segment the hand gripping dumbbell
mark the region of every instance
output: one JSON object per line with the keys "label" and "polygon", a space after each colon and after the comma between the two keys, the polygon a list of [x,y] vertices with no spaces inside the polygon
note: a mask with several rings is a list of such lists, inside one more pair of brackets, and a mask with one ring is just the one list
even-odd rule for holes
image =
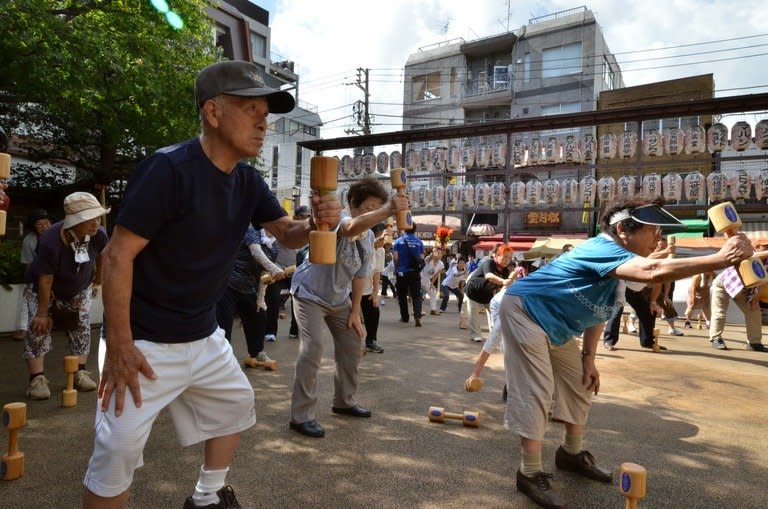
{"label": "hand gripping dumbbell", "polygon": [[482,379],[472,376],[471,376],[465,381],[464,385],[465,391],[470,392],[477,392],[481,390],[484,385],[484,383]]}
{"label": "hand gripping dumbbell", "polygon": [[[275,279],[272,274],[266,273],[261,276],[260,280],[263,286],[269,285],[275,282]],[[296,271],[296,265],[292,265],[287,267],[283,270],[283,274],[287,277],[291,275]]]}
{"label": "hand gripping dumbbell", "polygon": [[27,423],[26,404],[19,402],[4,404],[2,417],[3,425],[8,429],[9,437],[8,453],[2,456],[0,467],[0,477],[4,480],[13,480],[21,477],[24,472],[24,453],[18,450],[18,440],[19,430]]}
{"label": "hand gripping dumbbell", "polygon": [[[335,194],[337,186],[338,161],[335,157],[315,156],[311,158],[311,166],[310,185],[313,190],[322,196]],[[336,260],[336,231],[329,231],[331,225],[323,223],[317,223],[317,230],[310,232],[309,253],[309,259],[311,263],[320,264],[334,264]]]}
{"label": "hand gripping dumbbell", "polygon": [[[737,234],[743,223],[731,202],[724,202],[708,209],[707,214],[716,232],[722,233],[727,237]],[[745,287],[749,288],[760,284],[768,282],[768,274],[759,256],[753,256],[753,257],[740,261],[738,267],[739,274]]]}
{"label": "hand gripping dumbbell", "polygon": [[[391,185],[395,189],[399,195],[404,196],[405,194],[406,181],[407,179],[405,170],[401,168],[390,170]],[[407,230],[412,228],[413,226],[412,218],[410,210],[404,210],[397,213],[397,227],[401,230]]]}
{"label": "hand gripping dumbbell", "polygon": [[466,411],[461,414],[445,412],[443,407],[433,407],[435,406],[429,408],[428,417],[430,422],[438,422],[442,423],[447,419],[461,420],[464,426],[473,427],[478,427],[480,422],[480,416],[479,412]]}
{"label": "hand gripping dumbbell", "polygon": [[626,505],[626,509],[638,509],[638,500],[645,497],[646,493],[646,485],[647,473],[645,468],[637,464],[627,462],[622,464],[620,470],[620,475],[619,488],[622,494],[627,498]]}
{"label": "hand gripping dumbbell", "polygon": [[243,365],[247,367],[254,368],[263,368],[269,371],[277,371],[277,361],[273,360],[263,361],[258,360],[253,357],[249,357],[243,361]]}
{"label": "hand gripping dumbbell", "polygon": [[[4,183],[9,179],[10,175],[10,170],[11,158],[9,154],[4,153],[0,153],[0,184]],[[6,222],[7,220],[6,211],[0,209],[0,236],[4,236],[6,232]]]}
{"label": "hand gripping dumbbell", "polygon": [[64,356],[64,371],[66,375],[67,383],[62,395],[62,407],[74,407],[77,403],[77,391],[74,387],[74,376],[78,370],[79,364],[79,356]]}

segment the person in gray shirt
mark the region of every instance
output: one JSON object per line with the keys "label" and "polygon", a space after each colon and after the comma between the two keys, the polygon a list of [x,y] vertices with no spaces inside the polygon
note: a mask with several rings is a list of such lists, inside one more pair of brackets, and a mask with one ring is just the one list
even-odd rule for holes
{"label": "person in gray shirt", "polygon": [[334,344],[336,367],[332,409],[334,413],[356,417],[371,417],[371,411],[359,405],[355,397],[358,383],[358,366],[365,332],[361,323],[361,298],[367,279],[371,277],[373,249],[373,235],[369,228],[408,207],[408,198],[394,195],[388,200],[389,193],[379,181],[366,177],[352,185],[347,193],[348,209],[337,226],[336,263],[332,265],[311,264],[307,259],[293,275],[291,290],[294,300],[299,328],[299,352],[296,364],[292,398],[290,428],[304,435],[317,438],[324,436],[325,432],[316,419],[317,385],[317,373],[321,363],[324,339],[330,334]]}

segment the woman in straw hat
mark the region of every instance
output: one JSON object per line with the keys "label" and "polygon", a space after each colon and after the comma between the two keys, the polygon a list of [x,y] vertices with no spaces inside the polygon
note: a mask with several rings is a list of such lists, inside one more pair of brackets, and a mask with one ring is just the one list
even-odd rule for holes
{"label": "woman in straw hat", "polygon": [[75,388],[80,391],[94,391],[96,386],[85,366],[91,343],[90,316],[91,299],[97,292],[101,282],[100,266],[100,254],[108,240],[105,229],[99,225],[101,216],[109,213],[92,194],[84,192],[74,192],[64,199],[65,219],[51,226],[39,237],[36,256],[27,272],[27,299],[29,311],[29,329],[26,337],[23,356],[27,361],[30,376],[27,397],[34,400],[41,400],[50,398],[50,389],[44,373],[44,357],[51,349],[51,331],[53,326],[64,328],[69,339],[69,354],[80,356],[79,368],[74,377]]}

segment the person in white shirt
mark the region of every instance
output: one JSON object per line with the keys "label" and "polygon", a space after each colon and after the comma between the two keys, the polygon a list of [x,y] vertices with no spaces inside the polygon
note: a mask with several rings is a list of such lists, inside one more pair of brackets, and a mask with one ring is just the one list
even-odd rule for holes
{"label": "person in white shirt", "polygon": [[444,263],[442,262],[443,250],[439,247],[434,247],[430,255],[427,259],[424,267],[421,272],[421,282],[422,290],[428,295],[430,302],[430,315],[439,315],[438,308],[438,286],[440,276],[444,267]]}
{"label": "person in white shirt", "polygon": [[464,295],[461,287],[461,283],[466,281],[468,275],[466,261],[463,257],[459,257],[454,264],[450,265],[442,282],[442,288],[443,296],[440,308],[441,313],[446,311],[450,295],[453,294],[457,299],[459,313],[461,311]]}

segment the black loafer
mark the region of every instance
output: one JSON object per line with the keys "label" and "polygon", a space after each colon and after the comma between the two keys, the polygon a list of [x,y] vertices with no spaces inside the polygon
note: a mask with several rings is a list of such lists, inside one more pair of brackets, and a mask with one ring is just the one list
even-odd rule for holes
{"label": "black loafer", "polygon": [[748,343],[746,349],[752,351],[764,352],[768,351],[768,347],[767,349],[763,344],[759,343]]}
{"label": "black loafer", "polygon": [[332,412],[338,414],[347,415],[357,417],[366,418],[371,417],[372,413],[371,410],[365,408],[359,405],[355,405],[351,407],[332,407]]}
{"label": "black loafer", "polygon": [[538,505],[547,509],[565,509],[567,506],[563,498],[550,485],[549,480],[553,475],[543,472],[538,472],[530,477],[525,476],[518,469],[517,473],[516,484],[517,490],[526,495]]}
{"label": "black loafer", "polygon": [[311,420],[300,423],[296,423],[292,421],[289,422],[290,429],[294,430],[306,436],[317,438],[324,437],[326,431],[319,424],[316,420]]}
{"label": "black loafer", "polygon": [[612,483],[612,473],[608,470],[602,469],[598,467],[592,454],[585,450],[583,450],[577,454],[568,454],[561,445],[556,452],[556,465],[558,469],[570,471],[591,479],[606,483]]}

